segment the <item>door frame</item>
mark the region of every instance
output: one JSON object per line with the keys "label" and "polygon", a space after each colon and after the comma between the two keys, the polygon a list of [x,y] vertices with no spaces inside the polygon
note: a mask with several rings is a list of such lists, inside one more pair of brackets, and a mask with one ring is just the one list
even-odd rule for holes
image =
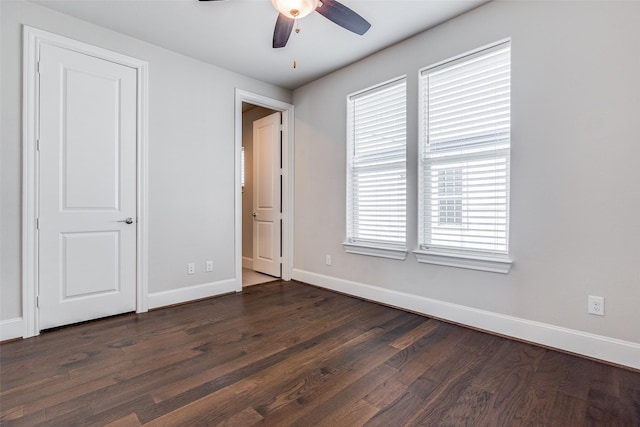
{"label": "door frame", "polygon": [[281,190],[282,216],[282,237],[281,241],[282,253],[282,261],[281,278],[286,281],[291,280],[293,267],[293,217],[294,195],[294,105],[236,88],[235,95],[235,206],[235,268],[236,292],[242,292],[242,192],[240,170],[242,139],[242,103],[244,102],[273,110],[282,113],[282,186]]}
{"label": "door frame", "polygon": [[136,160],[137,164],[136,191],[136,214],[137,218],[136,245],[136,312],[146,312],[148,308],[148,233],[147,221],[148,203],[147,197],[148,174],[148,63],[144,61],[25,25],[23,29],[23,176],[22,225],[22,299],[24,330],[23,339],[40,334],[39,315],[37,306],[39,269],[38,258],[38,231],[37,227],[39,194],[39,168],[37,152],[37,146],[39,126],[39,106],[38,61],[41,47],[44,43],[109,61],[135,69],[137,76],[137,135]]}

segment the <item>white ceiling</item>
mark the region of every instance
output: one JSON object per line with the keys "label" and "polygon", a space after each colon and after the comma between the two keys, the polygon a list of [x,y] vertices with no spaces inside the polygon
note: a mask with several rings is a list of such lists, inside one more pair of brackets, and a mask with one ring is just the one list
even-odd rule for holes
{"label": "white ceiling", "polygon": [[[277,15],[269,0],[236,0],[203,2],[192,0],[31,0],[36,3],[81,19],[221,67],[285,88],[293,89],[483,4],[489,0],[340,0],[347,6],[360,14],[372,24],[372,28],[362,37],[341,28],[315,12],[299,21],[300,34],[293,33],[286,48],[276,49],[271,48],[273,30]],[[292,65],[294,58],[298,62],[295,70]]]}

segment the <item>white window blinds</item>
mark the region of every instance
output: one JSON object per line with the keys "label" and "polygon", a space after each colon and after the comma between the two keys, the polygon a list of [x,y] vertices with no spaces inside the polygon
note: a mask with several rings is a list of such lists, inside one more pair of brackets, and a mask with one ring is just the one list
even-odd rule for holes
{"label": "white window blinds", "polygon": [[389,246],[404,246],[406,239],[406,82],[403,78],[360,93],[352,95],[348,98],[348,138],[347,239],[349,243],[356,243]]}
{"label": "white window blinds", "polygon": [[486,253],[499,255],[508,254],[510,125],[510,44],[507,42],[426,70],[421,72],[422,132],[423,138],[421,152],[421,248]]}

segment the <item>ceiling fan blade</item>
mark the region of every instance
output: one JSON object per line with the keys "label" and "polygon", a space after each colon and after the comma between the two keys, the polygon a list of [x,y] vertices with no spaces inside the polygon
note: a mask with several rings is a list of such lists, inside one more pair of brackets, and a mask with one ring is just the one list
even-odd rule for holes
{"label": "ceiling fan blade", "polygon": [[344,28],[357,34],[362,35],[368,31],[371,26],[371,24],[358,14],[352,10],[335,0],[321,0],[322,5],[315,9],[319,13],[331,21]]}
{"label": "ceiling fan blade", "polygon": [[273,37],[273,48],[281,48],[286,46],[288,40],[291,34],[294,24],[294,20],[280,13],[278,16],[275,26]]}

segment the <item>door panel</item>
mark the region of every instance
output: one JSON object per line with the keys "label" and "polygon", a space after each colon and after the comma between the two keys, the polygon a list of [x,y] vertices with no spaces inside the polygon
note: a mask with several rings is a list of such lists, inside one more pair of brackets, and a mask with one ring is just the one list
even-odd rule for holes
{"label": "door panel", "polygon": [[94,232],[92,233],[61,233],[62,245],[61,255],[63,292],[60,299],[67,300],[78,297],[117,292],[120,288],[119,277],[114,273],[118,272],[119,232]]}
{"label": "door panel", "polygon": [[254,184],[253,203],[254,207],[253,244],[254,270],[277,277],[281,276],[281,263],[280,259],[281,245],[281,180],[280,176],[281,142],[281,113],[278,112],[254,122],[253,129],[253,153]]}
{"label": "door panel", "polygon": [[61,142],[63,151],[62,164],[64,209],[118,209],[119,187],[113,184],[118,181],[119,122],[118,113],[120,102],[120,80],[77,70],[64,68],[62,91],[64,95],[62,109],[64,113],[62,130],[66,136]]}
{"label": "door panel", "polygon": [[[125,66],[43,43],[40,54],[39,238],[39,302],[40,328],[44,329],[135,310],[136,296],[136,203],[137,79],[136,70]],[[120,221],[132,217],[132,225]]]}
{"label": "door panel", "polygon": [[272,242],[274,238],[274,227],[273,223],[265,221],[256,221],[257,235],[258,233],[257,239],[259,247],[257,252],[259,259],[270,262],[276,261],[276,257],[274,253],[274,248]]}

